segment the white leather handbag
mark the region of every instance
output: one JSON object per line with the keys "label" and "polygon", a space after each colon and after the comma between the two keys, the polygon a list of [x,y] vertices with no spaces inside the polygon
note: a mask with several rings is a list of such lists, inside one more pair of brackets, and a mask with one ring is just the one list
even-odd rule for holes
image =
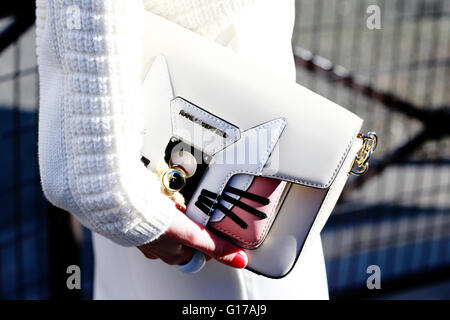
{"label": "white leather handbag", "polygon": [[[178,208],[191,218],[243,248],[249,257],[248,269],[268,277],[279,278],[288,274],[318,236],[336,203],[350,172],[361,174],[367,170],[367,162],[377,143],[375,134],[360,135],[362,119],[347,110],[324,98],[259,66],[227,49],[158,16],[147,12],[145,31],[152,36],[144,45],[145,71],[143,75],[143,84],[146,113],[142,162],[159,176],[163,193],[174,200]],[[196,253],[195,258],[185,270],[198,271],[202,266],[201,255]]]}

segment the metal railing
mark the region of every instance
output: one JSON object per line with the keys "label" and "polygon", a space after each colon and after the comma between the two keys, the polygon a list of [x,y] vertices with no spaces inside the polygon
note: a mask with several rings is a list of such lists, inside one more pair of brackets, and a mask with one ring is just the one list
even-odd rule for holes
{"label": "metal railing", "polygon": [[[450,67],[450,3],[445,1],[399,0],[391,1],[331,0],[297,0],[297,22],[293,40],[298,72],[297,81],[360,115],[365,120],[364,131],[371,130],[378,132],[381,142],[368,173],[362,177],[350,180],[338,205],[322,233],[326,258],[331,298],[384,296],[391,292],[421,284],[450,279],[450,254],[448,245],[450,240],[450,121],[450,96],[448,90]],[[366,267],[373,264],[380,266],[384,290],[368,290],[366,286]],[[371,29],[366,25],[372,10],[367,10],[372,4],[379,8],[381,29]]]}
{"label": "metal railing", "polygon": [[33,51],[23,50],[24,43],[35,39],[28,31],[34,22],[34,1],[21,2],[26,6],[20,7],[18,2],[0,0],[0,148],[1,152],[0,163],[2,169],[0,175],[0,297],[10,299],[36,299],[49,297],[48,285],[49,277],[47,260],[48,254],[46,207],[40,187],[37,164],[37,115],[36,111],[38,95],[36,65]]}

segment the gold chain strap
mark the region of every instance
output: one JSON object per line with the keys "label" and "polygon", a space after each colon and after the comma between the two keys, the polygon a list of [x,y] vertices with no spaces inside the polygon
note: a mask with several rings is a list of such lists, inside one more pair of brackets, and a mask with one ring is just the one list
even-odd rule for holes
{"label": "gold chain strap", "polygon": [[378,138],[375,132],[370,132],[366,134],[359,133],[358,138],[362,139],[363,143],[361,148],[356,155],[352,165],[352,167],[349,173],[358,176],[364,175],[368,171],[369,165],[369,160],[373,152],[376,150]]}

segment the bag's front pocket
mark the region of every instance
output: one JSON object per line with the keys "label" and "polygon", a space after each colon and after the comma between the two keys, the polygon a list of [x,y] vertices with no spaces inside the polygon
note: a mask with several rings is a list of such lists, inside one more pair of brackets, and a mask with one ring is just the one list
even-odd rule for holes
{"label": "bag's front pocket", "polygon": [[287,182],[276,179],[261,177],[253,177],[249,186],[246,190],[237,189],[228,184],[220,198],[220,206],[217,206],[217,214],[210,219],[209,228],[229,239],[241,247],[249,249],[257,248],[264,240],[267,235],[288,192],[291,184]]}

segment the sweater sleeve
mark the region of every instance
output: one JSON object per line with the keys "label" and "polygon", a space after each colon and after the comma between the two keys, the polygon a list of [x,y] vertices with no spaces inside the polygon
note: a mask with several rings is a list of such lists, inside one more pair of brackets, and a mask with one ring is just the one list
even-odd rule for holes
{"label": "sweater sleeve", "polygon": [[214,38],[223,30],[228,26],[236,14],[242,11],[256,0],[170,0],[143,0],[146,9],[152,12],[168,19],[203,36],[210,38]]}
{"label": "sweater sleeve", "polygon": [[137,246],[158,238],[168,227],[176,212],[174,204],[160,192],[160,186],[155,175],[146,169],[140,162],[140,149],[142,144],[143,112],[140,77],[141,69],[141,40],[152,35],[142,34],[143,14],[145,9],[152,11],[203,35],[212,38],[231,23],[232,16],[254,0],[70,0],[36,0],[36,39],[40,84],[39,136],[38,146],[41,182],[45,196],[55,205],[73,214],[86,227],[124,246]]}
{"label": "sweater sleeve", "polygon": [[126,0],[37,0],[37,50],[40,80],[39,149],[40,173],[44,194],[54,205],[70,212],[85,226],[124,246],[137,246],[156,239],[167,229],[176,211],[175,204],[162,194],[156,177],[139,162],[143,127],[140,76],[141,66],[140,51],[142,14],[143,10],[142,2]]}

